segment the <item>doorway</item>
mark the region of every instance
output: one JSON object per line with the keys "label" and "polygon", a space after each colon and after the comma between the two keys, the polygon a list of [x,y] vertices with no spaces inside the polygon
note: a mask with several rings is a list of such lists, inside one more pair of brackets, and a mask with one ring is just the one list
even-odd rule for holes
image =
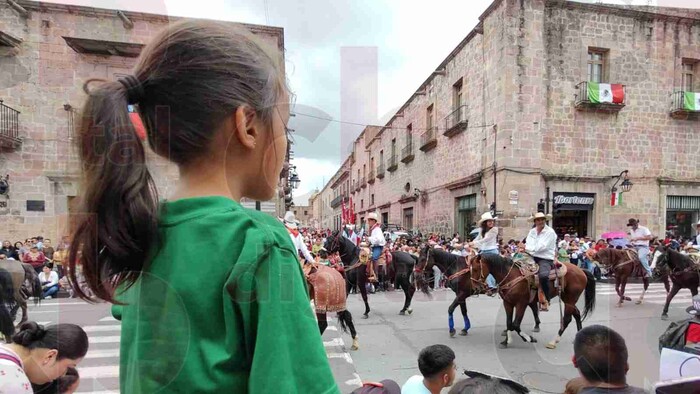
{"label": "doorway", "polygon": [[559,238],[563,238],[566,233],[574,237],[582,237],[589,236],[589,215],[591,211],[587,210],[562,210],[554,216],[553,227]]}

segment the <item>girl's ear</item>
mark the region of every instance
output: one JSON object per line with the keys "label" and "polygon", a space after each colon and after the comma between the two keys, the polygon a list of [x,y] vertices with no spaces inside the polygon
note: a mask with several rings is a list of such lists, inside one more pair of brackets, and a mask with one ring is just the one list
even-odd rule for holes
{"label": "girl's ear", "polygon": [[244,148],[252,150],[256,145],[256,140],[260,137],[258,126],[258,117],[256,112],[250,107],[246,105],[241,105],[236,110],[232,116],[233,124],[233,130],[231,130],[233,136]]}

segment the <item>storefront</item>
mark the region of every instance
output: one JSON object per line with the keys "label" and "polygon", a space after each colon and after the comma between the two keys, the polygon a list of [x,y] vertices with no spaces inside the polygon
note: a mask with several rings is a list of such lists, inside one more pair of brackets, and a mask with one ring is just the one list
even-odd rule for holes
{"label": "storefront", "polygon": [[695,235],[694,226],[700,219],[700,196],[667,196],[666,225],[666,231],[670,232],[672,235],[681,237],[688,239]]}
{"label": "storefront", "polygon": [[476,212],[476,194],[473,194],[461,197],[456,199],[456,214],[455,227],[457,232],[463,237],[468,235],[476,220],[475,218]]}
{"label": "storefront", "polygon": [[553,192],[553,227],[559,237],[563,237],[564,234],[581,237],[592,235],[594,227],[593,218],[593,214],[595,206],[595,194],[591,193],[583,193]]}

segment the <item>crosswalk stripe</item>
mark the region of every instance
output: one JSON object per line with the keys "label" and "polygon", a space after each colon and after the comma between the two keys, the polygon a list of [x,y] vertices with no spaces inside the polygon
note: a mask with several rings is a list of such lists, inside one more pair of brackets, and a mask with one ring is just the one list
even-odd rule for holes
{"label": "crosswalk stripe", "polygon": [[117,331],[121,331],[121,325],[100,325],[96,326],[88,326],[82,327],[84,331],[88,333],[93,332],[102,332]]}
{"label": "crosswalk stripe", "polygon": [[351,364],[353,363],[353,361],[349,353],[343,352],[345,353],[329,353],[328,352],[327,357],[331,359],[336,358],[341,358],[345,359],[345,361]]}
{"label": "crosswalk stripe", "polygon": [[88,350],[88,352],[85,357],[85,359],[109,358],[114,357],[119,357],[119,349],[108,349],[106,350]]}
{"label": "crosswalk stripe", "polygon": [[109,365],[111,366],[87,367],[78,367],[79,374],[81,379],[100,378],[114,378],[119,377],[119,365]]}
{"label": "crosswalk stripe", "polygon": [[335,338],[329,341],[324,341],[324,347],[330,347],[339,346],[343,346],[344,344],[343,340],[340,338]]}
{"label": "crosswalk stripe", "polygon": [[89,342],[90,344],[97,343],[119,343],[120,339],[120,336],[106,336],[104,337],[93,337],[89,338]]}
{"label": "crosswalk stripe", "polygon": [[98,321],[103,322],[107,322],[105,321],[114,322],[119,322],[119,320],[115,319],[112,315],[99,319],[101,320]]}

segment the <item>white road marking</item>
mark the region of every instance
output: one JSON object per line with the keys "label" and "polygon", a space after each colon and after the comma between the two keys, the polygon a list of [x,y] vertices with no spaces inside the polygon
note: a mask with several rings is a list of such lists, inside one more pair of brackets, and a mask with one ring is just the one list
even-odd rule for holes
{"label": "white road marking", "polygon": [[97,326],[86,326],[82,327],[84,331],[88,333],[95,332],[102,332],[117,331],[121,331],[121,325],[101,325]]}
{"label": "white road marking", "polygon": [[353,361],[349,353],[343,352],[345,353],[328,353],[327,356],[329,358],[344,358],[347,363],[353,364]]}
{"label": "white road marking", "polygon": [[114,365],[112,366],[86,367],[79,367],[80,378],[85,379],[96,378],[94,379],[114,378],[119,377],[119,365]]}
{"label": "white road marking", "polygon": [[[85,357],[85,359],[108,358],[115,357],[119,357],[119,349],[108,349],[106,350],[88,350],[88,352]],[[92,342],[92,340],[89,341]]]}
{"label": "white road marking", "polygon": [[98,321],[103,322],[107,322],[105,321],[114,322],[119,322],[119,320],[115,319],[112,315],[99,319],[101,320]]}
{"label": "white road marking", "polygon": [[90,344],[99,343],[119,343],[120,339],[120,336],[106,336],[104,337],[93,337],[89,338],[89,342]]}
{"label": "white road marking", "polygon": [[345,381],[346,386],[347,385],[352,386],[362,387],[362,381],[360,377],[357,373],[353,373],[353,374],[355,378]]}
{"label": "white road marking", "polygon": [[324,341],[324,347],[329,347],[340,346],[340,347],[344,346],[344,343],[342,339],[340,338],[335,338],[329,341]]}

